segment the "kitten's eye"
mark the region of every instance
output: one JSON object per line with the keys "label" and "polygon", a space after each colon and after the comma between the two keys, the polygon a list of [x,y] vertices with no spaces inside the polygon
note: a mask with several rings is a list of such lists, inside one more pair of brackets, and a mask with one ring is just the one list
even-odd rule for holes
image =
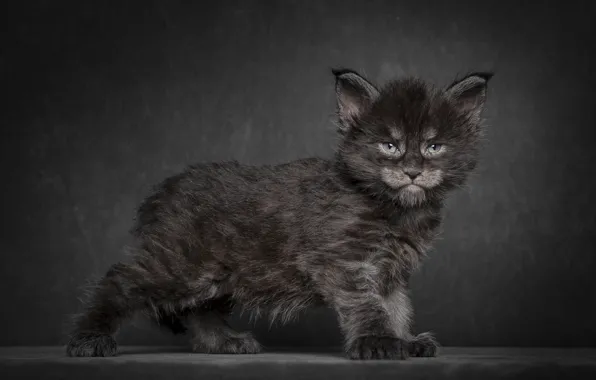
{"label": "kitten's eye", "polygon": [[443,147],[443,145],[441,144],[432,144],[427,147],[427,152],[430,154],[436,154],[442,151]]}
{"label": "kitten's eye", "polygon": [[380,149],[385,153],[388,154],[395,154],[399,152],[399,150],[396,144],[385,142],[387,143],[383,143],[379,144]]}

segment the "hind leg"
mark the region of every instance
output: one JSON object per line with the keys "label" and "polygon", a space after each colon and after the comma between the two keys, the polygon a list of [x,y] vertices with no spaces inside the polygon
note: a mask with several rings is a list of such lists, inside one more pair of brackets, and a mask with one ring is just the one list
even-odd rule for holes
{"label": "hind leg", "polygon": [[123,321],[132,315],[142,304],[134,293],[134,273],[131,267],[123,264],[116,264],[111,268],[103,279],[94,288],[89,301],[84,312],[76,316],[74,320],[74,327],[66,347],[66,351],[69,356],[87,357],[96,356],[114,356],[117,351],[117,344],[113,337]]}
{"label": "hind leg", "polygon": [[198,353],[227,354],[253,354],[261,351],[261,346],[250,332],[238,332],[231,327],[227,322],[225,318],[231,313],[231,307],[226,300],[213,301],[207,308],[195,310],[186,317],[186,322],[191,332],[192,336],[191,342],[193,351]]}

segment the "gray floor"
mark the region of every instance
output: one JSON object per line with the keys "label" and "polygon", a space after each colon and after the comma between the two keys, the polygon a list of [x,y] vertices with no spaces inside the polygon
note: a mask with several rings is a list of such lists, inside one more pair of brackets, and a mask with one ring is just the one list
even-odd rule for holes
{"label": "gray floor", "polygon": [[443,348],[440,356],[436,358],[414,358],[407,361],[390,361],[356,362],[345,359],[340,352],[309,352],[294,350],[283,350],[255,355],[209,355],[188,353],[186,348],[170,347],[120,347],[120,355],[110,358],[67,358],[62,347],[0,347],[0,378],[5,379],[107,379],[251,379],[335,379],[384,379],[409,378],[458,379],[546,378],[555,379],[571,378],[578,379],[596,379],[596,349],[530,349],[508,348]]}

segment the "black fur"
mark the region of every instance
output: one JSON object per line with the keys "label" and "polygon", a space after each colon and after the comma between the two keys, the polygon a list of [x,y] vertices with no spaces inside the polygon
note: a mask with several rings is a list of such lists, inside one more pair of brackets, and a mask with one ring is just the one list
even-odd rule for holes
{"label": "black fur", "polygon": [[450,190],[462,185],[475,166],[482,126],[480,116],[490,74],[474,73],[441,90],[414,78],[392,81],[380,90],[352,70],[335,70],[340,139],[334,159],[307,158],[278,165],[248,166],[233,162],[208,163],[189,166],[184,172],[164,180],[138,209],[131,260],[115,264],[92,290],[84,311],[76,317],[67,353],[72,356],[108,356],[117,353],[113,337],[122,323],[136,312],[143,312],[177,334],[191,330],[193,351],[215,353],[258,353],[262,348],[250,333],[235,332],[224,320],[236,303],[257,317],[266,312],[272,320],[288,321],[311,305],[327,304],[336,311],[343,334],[346,354],[351,359],[404,359],[409,356],[434,356],[439,345],[428,332],[414,337],[410,331],[412,312],[408,294],[408,279],[438,233],[444,199]]}
{"label": "black fur", "polygon": [[168,312],[162,310],[158,314],[156,321],[159,326],[166,329],[170,331],[175,335],[181,334],[185,334],[188,330],[184,323],[179,315],[172,314],[166,313]]}

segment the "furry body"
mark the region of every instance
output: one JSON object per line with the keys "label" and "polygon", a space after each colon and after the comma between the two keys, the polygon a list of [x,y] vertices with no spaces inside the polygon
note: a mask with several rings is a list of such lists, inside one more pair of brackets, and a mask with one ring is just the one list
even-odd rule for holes
{"label": "furry body", "polygon": [[[455,98],[417,81],[396,82],[382,93],[352,71],[336,72],[341,140],[334,159],[308,158],[278,165],[249,167],[233,161],[192,165],[181,174],[165,179],[139,207],[133,234],[135,238],[131,262],[115,264],[94,289],[84,312],[78,316],[66,352],[72,356],[107,356],[116,354],[116,344],[113,338],[121,323],[136,312],[144,312],[177,333],[191,332],[193,351],[215,353],[257,353],[261,347],[249,332],[236,332],[224,321],[233,306],[238,305],[257,316],[265,313],[273,320],[288,321],[310,306],[326,304],[335,310],[344,336],[345,353],[352,359],[405,359],[408,355],[433,356],[439,346],[429,334],[412,335],[410,331],[412,312],[408,295],[408,279],[438,232],[445,193],[463,183],[466,173],[473,169],[480,124]],[[423,160],[417,154],[419,143],[438,136],[449,141],[448,157]],[[389,139],[400,147],[396,153],[379,152],[378,143]],[[413,166],[420,172],[413,177],[403,177]]]}

